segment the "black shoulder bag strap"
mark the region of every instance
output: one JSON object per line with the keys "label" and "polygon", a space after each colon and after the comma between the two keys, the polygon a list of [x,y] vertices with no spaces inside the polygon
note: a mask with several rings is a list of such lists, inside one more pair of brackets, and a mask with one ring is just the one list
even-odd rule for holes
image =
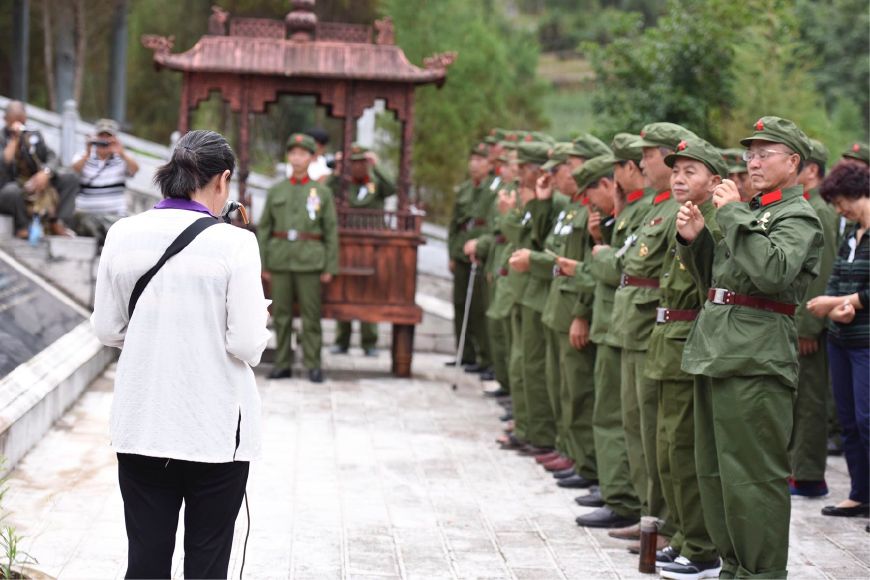
{"label": "black shoulder bag strap", "polygon": [[179,235],[170,245],[155,265],[139,278],[135,285],[128,304],[128,317],[131,318],[136,305],[142,293],[149,282],[165,263],[172,257],[180,252],[187,246],[201,233],[210,226],[222,223],[218,218],[210,217],[204,217],[195,221],[184,230]]}

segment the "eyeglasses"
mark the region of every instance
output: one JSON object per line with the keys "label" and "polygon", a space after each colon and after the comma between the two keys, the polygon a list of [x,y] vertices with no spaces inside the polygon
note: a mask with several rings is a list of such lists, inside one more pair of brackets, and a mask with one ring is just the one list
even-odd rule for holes
{"label": "eyeglasses", "polygon": [[793,154],[792,152],[788,152],[775,150],[765,149],[761,149],[756,152],[748,151],[744,151],[742,155],[743,160],[747,163],[753,161],[753,159],[757,158],[761,161],[765,161],[769,157],[774,154],[789,155]]}

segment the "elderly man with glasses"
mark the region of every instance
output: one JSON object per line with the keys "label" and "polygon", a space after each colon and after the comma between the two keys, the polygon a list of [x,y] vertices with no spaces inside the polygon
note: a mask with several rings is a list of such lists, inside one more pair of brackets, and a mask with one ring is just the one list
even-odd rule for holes
{"label": "elderly man with glasses", "polygon": [[758,193],[743,204],[736,185],[728,179],[714,189],[713,198],[722,239],[714,240],[697,205],[685,202],[677,216],[678,253],[707,299],[687,339],[681,368],[695,376],[695,451],[703,511],[707,529],[723,559],[721,578],[786,578],[790,512],[788,443],[791,435],[798,370],[797,332],[794,315],[812,280],[818,275],[824,238],[820,221],[807,200],[797,178],[812,149],[808,138],[792,121],[768,115],[756,121],[754,134],[740,142],[748,149],[744,155],[752,185]]}

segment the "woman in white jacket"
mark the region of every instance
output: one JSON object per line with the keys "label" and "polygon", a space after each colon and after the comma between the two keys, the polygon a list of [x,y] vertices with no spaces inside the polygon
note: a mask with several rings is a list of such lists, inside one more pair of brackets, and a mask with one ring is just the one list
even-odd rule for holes
{"label": "woman in white jacket", "polygon": [[117,368],[111,420],[111,445],[117,453],[128,540],[128,578],[169,578],[180,506],[185,503],[184,574],[186,578],[226,578],[235,521],[243,498],[250,461],[260,453],[260,402],[252,367],[258,364],[269,337],[266,327],[268,302],[264,297],[260,280],[261,267],[256,239],[252,233],[220,222],[206,229],[163,265],[145,287],[130,316],[127,310],[136,281],[150,269],[185,228],[205,216],[218,216],[228,198],[229,182],[235,163],[232,149],[222,136],[212,131],[191,131],[179,140],[170,161],[156,171],[155,181],[165,198],[150,211],[118,221],[108,232],[99,267],[92,325],[102,343],[122,349]]}

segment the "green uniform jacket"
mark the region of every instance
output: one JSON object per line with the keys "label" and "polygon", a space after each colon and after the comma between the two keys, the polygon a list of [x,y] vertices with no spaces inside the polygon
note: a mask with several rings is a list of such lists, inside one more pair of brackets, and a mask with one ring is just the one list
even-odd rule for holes
{"label": "green uniform jacket", "polygon": [[460,185],[457,191],[452,217],[448,227],[448,248],[449,258],[456,261],[469,262],[468,257],[463,253],[464,244],[469,240],[474,239],[486,233],[488,225],[487,219],[489,215],[494,194],[490,188],[491,179],[486,178],[477,187],[469,180]]}
{"label": "green uniform jacket", "polygon": [[[824,239],[822,227],[814,209],[803,197],[802,187],[796,186],[781,190],[781,196],[757,196],[750,204],[735,202],[720,208],[715,215],[723,237],[718,243],[706,227],[692,244],[686,246],[678,236],[678,251],[683,262],[696,278],[700,287],[724,288],[733,292],[795,305],[801,303],[811,281],[818,276]],[[741,306],[713,304],[707,300],[690,332],[684,352],[682,367],[686,372],[714,377],[771,375],[779,377],[792,386],[796,385],[798,369],[796,322],[792,316]],[[764,200],[756,206],[755,201]]]}
{"label": "green uniform jacket", "polygon": [[[543,252],[548,237],[558,217],[567,207],[570,201],[568,197],[555,191],[551,200],[536,200],[527,204],[532,214],[532,233],[530,249],[532,250],[529,279],[521,299],[521,304],[537,312],[542,313],[549,294],[550,285],[553,279],[552,264],[552,257]],[[543,260],[545,270],[549,261],[549,276],[542,276],[540,272]]]}
{"label": "green uniform jacket", "polygon": [[[669,240],[668,234],[674,230],[668,226],[670,220],[675,218],[679,206],[668,190],[657,194],[653,199],[653,205],[646,213],[633,241],[624,256],[623,267],[623,274],[642,278],[655,279],[660,278]],[[617,331],[621,348],[640,351],[647,350],[649,338],[655,324],[656,310],[660,297],[660,288],[631,286],[619,287],[615,294],[611,328]]]}
{"label": "green uniform jacket", "polygon": [[640,225],[644,216],[651,206],[655,191],[648,188],[642,191],[642,196],[636,198],[637,192],[629,195],[625,206],[616,218],[610,241],[610,247],[602,249],[589,261],[589,272],[597,282],[595,299],[593,305],[594,315],[590,329],[590,340],[596,343],[620,348],[621,340],[617,333],[617,329],[611,324],[615,293],[620,283],[624,256],[630,246],[635,231]]}
{"label": "green uniform jacket", "polygon": [[[352,181],[348,186],[346,192],[346,199],[348,206],[355,208],[374,209],[383,209],[385,200],[389,197],[396,194],[396,187],[393,181],[388,178],[376,166],[369,169],[367,179],[360,181]],[[326,184],[335,191],[340,179],[338,175],[332,175]]]}
{"label": "green uniform jacket", "polygon": [[[487,312],[489,318],[502,319],[508,316],[511,310],[523,293],[529,278],[528,273],[520,273],[509,268],[508,261],[513,251],[519,247],[527,247],[531,242],[531,214],[523,210],[514,209],[499,218],[499,226],[501,233],[505,238],[505,242],[500,251],[500,257],[493,265],[497,272],[495,296]],[[513,190],[517,190],[514,183]]]}
{"label": "green uniform jacket", "polygon": [[816,212],[822,226],[824,238],[824,246],[821,258],[819,274],[809,285],[805,298],[796,311],[795,319],[799,338],[818,338],[826,327],[826,319],[813,316],[806,310],[806,302],[813,298],[825,294],[827,282],[831,275],[838,247],[838,237],[839,217],[830,205],[821,198],[817,187],[804,194]]}
{"label": "green uniform jacket", "polygon": [[[707,287],[699,288],[690,272],[677,254],[676,223],[676,214],[668,220],[666,236],[668,240],[668,245],[664,260],[660,282],[660,308],[679,310],[700,310],[706,299]],[[674,321],[654,325],[649,342],[645,370],[646,376],[656,380],[691,380],[692,376],[681,370],[681,365],[685,343],[692,326],[693,321]],[[698,206],[715,241],[721,239],[721,233],[715,220],[715,208],[710,200]]]}
{"label": "green uniform jacket", "polygon": [[[257,234],[261,255],[261,260],[267,270],[275,272],[326,272],[334,275],[338,274],[338,237],[335,205],[330,189],[323,184],[313,181],[294,185],[287,179],[269,189],[264,210],[258,225]],[[286,232],[290,230],[308,234],[321,234],[321,240],[291,240],[272,237],[272,232]]]}

